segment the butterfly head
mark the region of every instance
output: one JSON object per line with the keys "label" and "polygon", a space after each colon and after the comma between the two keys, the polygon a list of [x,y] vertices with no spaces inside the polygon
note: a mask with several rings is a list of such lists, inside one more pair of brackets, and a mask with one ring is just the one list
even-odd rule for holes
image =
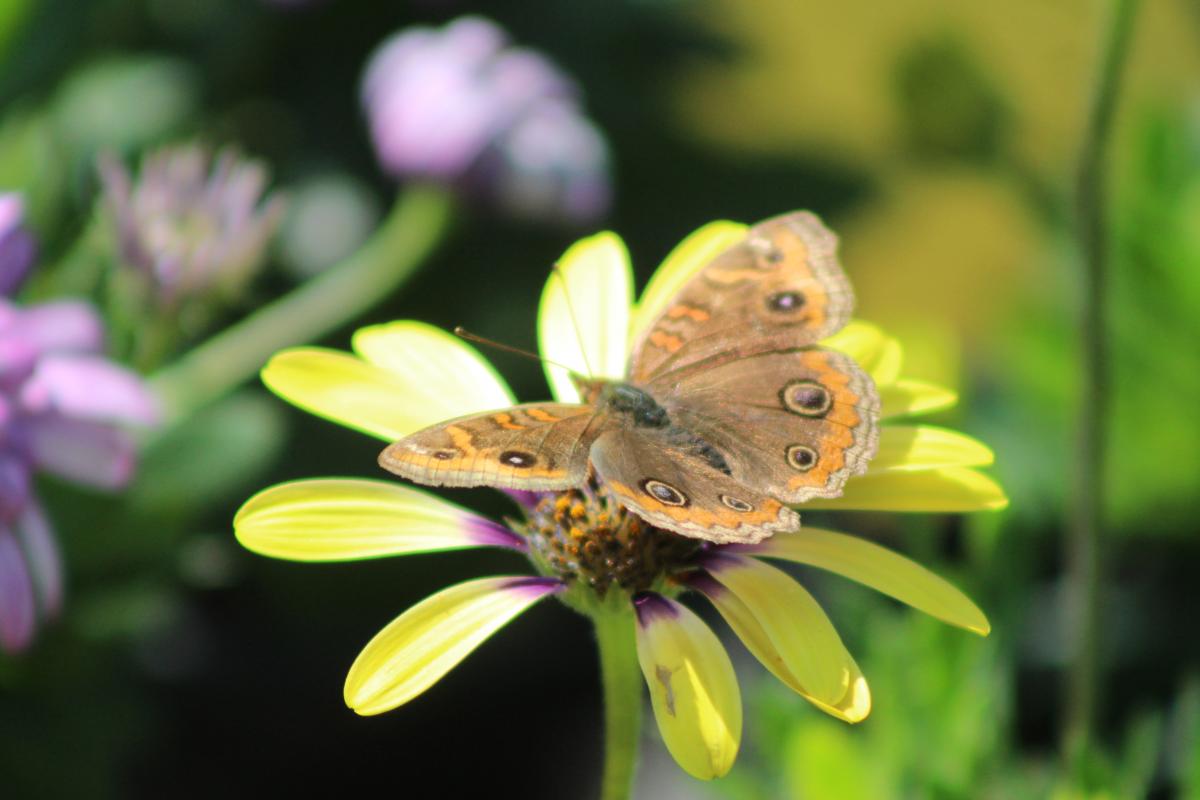
{"label": "butterfly head", "polygon": [[579,393],[583,402],[592,405],[598,405],[603,391],[612,381],[594,378],[572,371],[570,377],[573,384]]}

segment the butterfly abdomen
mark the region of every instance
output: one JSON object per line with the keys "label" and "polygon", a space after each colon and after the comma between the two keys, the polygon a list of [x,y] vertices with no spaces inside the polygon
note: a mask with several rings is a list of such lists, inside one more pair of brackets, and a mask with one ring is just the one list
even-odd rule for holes
{"label": "butterfly abdomen", "polygon": [[680,450],[690,453],[702,459],[714,469],[732,477],[732,471],[724,455],[720,450],[704,439],[682,428],[672,427],[669,433],[669,438],[672,445]]}

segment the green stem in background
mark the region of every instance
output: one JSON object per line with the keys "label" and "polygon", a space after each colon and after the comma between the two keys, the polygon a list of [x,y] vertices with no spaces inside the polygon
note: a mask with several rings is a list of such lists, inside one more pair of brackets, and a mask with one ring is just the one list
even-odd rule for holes
{"label": "green stem in background", "polygon": [[452,219],[453,200],[447,190],[432,186],[418,186],[405,190],[367,243],[347,258],[209,339],[151,377],[151,386],[163,400],[165,416],[163,430],[237,387],[257,373],[272,354],[283,348],[315,340],[356,318],[405,282],[443,239]]}
{"label": "green stem in background", "polygon": [[1109,357],[1106,329],[1109,239],[1106,223],[1106,155],[1123,68],[1138,0],[1113,0],[1078,168],[1075,204],[1077,237],[1083,268],[1083,304],[1080,324],[1082,381],[1078,413],[1077,469],[1069,514],[1066,549],[1068,619],[1074,620],[1072,660],[1067,678],[1063,748],[1069,764],[1079,770],[1090,747],[1100,678],[1099,613],[1102,561],[1101,531],[1106,451],[1105,433],[1110,395]]}
{"label": "green stem in background", "polygon": [[612,590],[609,600],[591,614],[594,623],[599,652],[605,709],[605,750],[601,800],[627,800],[631,795],[639,747],[642,716],[642,678],[636,652],[635,615],[628,596]]}

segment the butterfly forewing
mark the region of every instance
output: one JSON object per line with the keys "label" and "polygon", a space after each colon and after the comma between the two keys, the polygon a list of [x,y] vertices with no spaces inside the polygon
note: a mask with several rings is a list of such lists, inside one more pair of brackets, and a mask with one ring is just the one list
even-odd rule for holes
{"label": "butterfly forewing", "polygon": [[413,434],[391,445],[380,454],[379,462],[386,470],[419,483],[436,486],[491,486],[501,488],[540,490],[564,489],[582,484],[587,479],[589,446],[602,429],[593,407],[586,405],[535,403],[444,422]]}
{"label": "butterfly forewing", "polygon": [[633,351],[629,374],[634,383],[644,383],[655,375],[669,371],[689,369],[716,358],[732,358],[751,353],[813,344],[841,328],[848,321],[854,305],[853,293],[836,257],[837,238],[810,212],[795,212],[763,222],[749,229],[745,240],[722,253],[693,276],[641,335]]}

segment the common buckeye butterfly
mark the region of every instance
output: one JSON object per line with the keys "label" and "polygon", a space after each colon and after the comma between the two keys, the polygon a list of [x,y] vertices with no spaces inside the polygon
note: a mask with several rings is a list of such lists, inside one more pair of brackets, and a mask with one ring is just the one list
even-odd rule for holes
{"label": "common buckeye butterfly", "polygon": [[776,532],[799,528],[799,515],[789,505],[840,494],[847,479],[864,471],[877,446],[880,402],[872,379],[847,356],[817,343],[846,325],[854,305],[853,292],[836,257],[837,239],[813,214],[801,211],[773,218],[750,228],[743,240],[722,252],[687,282],[635,342],[624,382],[572,376],[585,404],[532,403],[442,422],[387,446],[380,457],[381,466],[407,479],[434,486],[483,486],[540,491],[576,488],[593,478],[605,484],[624,506],[654,525],[682,535],[722,543],[760,541]]}

